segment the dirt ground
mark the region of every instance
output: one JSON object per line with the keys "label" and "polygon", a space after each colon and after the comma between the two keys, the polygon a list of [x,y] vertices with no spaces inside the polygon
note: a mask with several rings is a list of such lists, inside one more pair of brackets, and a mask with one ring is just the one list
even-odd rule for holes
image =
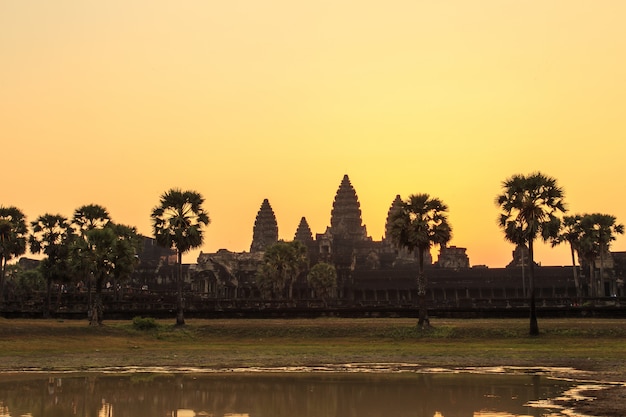
{"label": "dirt ground", "polygon": [[573,401],[561,402],[566,408],[570,408],[575,411],[574,416],[620,417],[626,416],[626,387],[622,386],[617,386],[601,390],[584,391],[580,393],[589,399],[578,401]]}

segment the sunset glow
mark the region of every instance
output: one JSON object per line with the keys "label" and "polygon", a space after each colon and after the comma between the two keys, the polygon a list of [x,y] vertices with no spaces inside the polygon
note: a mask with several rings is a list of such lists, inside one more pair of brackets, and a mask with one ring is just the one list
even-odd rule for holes
{"label": "sunset glow", "polygon": [[[622,180],[626,171],[626,47],[626,2],[516,1],[446,2],[395,0],[385,2],[337,1],[237,0],[224,2],[151,0],[94,2],[21,0],[0,3],[0,133],[2,148],[0,205],[18,207],[32,220],[47,212],[70,216],[78,206],[95,203],[106,207],[115,222],[136,226],[142,234],[151,235],[150,214],[163,192],[173,187],[201,192],[211,219],[202,251],[249,251],[255,217],[264,198],[268,198],[277,217],[280,239],[291,240],[303,215],[314,233],[323,233],[329,224],[333,199],[344,174],[348,174],[360,200],[364,223],[373,240],[381,240],[388,210],[396,194],[429,193],[448,204],[454,245],[466,248],[472,265],[506,266],[514,246],[506,242],[496,223],[498,209],[494,202],[504,179],[516,173],[542,172],[559,180],[571,213],[607,212],[626,224],[626,197]],[[544,265],[569,265],[569,248],[538,245],[534,259]],[[626,237],[616,239],[611,249],[626,251]],[[183,260],[195,262],[196,251]]]}

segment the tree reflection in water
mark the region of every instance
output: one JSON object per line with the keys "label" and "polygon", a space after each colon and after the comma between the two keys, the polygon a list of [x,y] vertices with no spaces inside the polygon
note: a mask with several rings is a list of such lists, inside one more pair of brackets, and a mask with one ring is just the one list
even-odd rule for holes
{"label": "tree reflection in water", "polygon": [[398,417],[503,417],[529,416],[538,417],[548,415],[548,411],[529,407],[528,402],[559,396],[570,387],[571,383],[530,375],[500,375],[404,373],[400,374],[280,373],[247,374],[227,373],[196,374],[118,374],[58,375],[44,378],[30,374],[3,377],[0,381],[0,417],[14,417],[26,415],[37,417],[73,416],[92,417],[144,417],[151,416],[194,417],[365,417],[387,415]]}

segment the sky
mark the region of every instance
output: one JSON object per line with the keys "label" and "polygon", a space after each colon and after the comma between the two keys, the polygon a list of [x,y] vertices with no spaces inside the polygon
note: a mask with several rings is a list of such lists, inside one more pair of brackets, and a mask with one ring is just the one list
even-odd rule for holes
{"label": "sky", "polygon": [[[249,251],[255,217],[265,197],[276,214],[281,239],[292,240],[301,217],[305,216],[314,234],[323,233],[330,224],[331,205],[344,173],[348,175],[359,197],[363,221],[371,238],[381,240],[388,210],[395,197],[425,192],[446,202],[453,231],[452,245],[466,248],[471,265],[505,266],[512,258],[513,245],[505,241],[496,221],[499,211],[494,201],[507,177],[539,171],[555,178],[564,190],[569,214],[598,212],[615,215],[619,223],[626,223],[626,198],[623,181],[626,171],[626,1],[423,0],[264,1],[74,0],[0,0],[0,205],[20,207],[30,222],[46,212],[70,217],[76,208],[89,203],[105,206],[115,222],[136,226],[141,234],[152,235],[150,213],[162,193],[173,187],[201,192],[211,219],[201,251]],[[544,265],[571,265],[569,248],[539,244],[534,259]],[[626,251],[626,237],[619,236],[611,250]],[[184,262],[195,262],[199,249],[182,257]]]}

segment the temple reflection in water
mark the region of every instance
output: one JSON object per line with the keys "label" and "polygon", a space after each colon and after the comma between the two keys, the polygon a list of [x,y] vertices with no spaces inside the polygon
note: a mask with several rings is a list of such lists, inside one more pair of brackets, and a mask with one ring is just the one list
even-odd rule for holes
{"label": "temple reflection in water", "polygon": [[531,375],[422,374],[416,373],[387,374],[347,373],[328,373],[300,374],[278,373],[248,374],[217,373],[213,374],[147,374],[60,376],[45,379],[38,375],[22,375],[4,378],[0,383],[0,417],[26,416],[41,417],[63,416],[100,417],[208,416],[291,417],[295,415],[303,417],[362,417],[388,415],[399,417],[470,417],[479,412],[505,413],[510,416],[529,415],[542,417],[541,411],[528,406],[529,402],[560,396],[572,384]]}

